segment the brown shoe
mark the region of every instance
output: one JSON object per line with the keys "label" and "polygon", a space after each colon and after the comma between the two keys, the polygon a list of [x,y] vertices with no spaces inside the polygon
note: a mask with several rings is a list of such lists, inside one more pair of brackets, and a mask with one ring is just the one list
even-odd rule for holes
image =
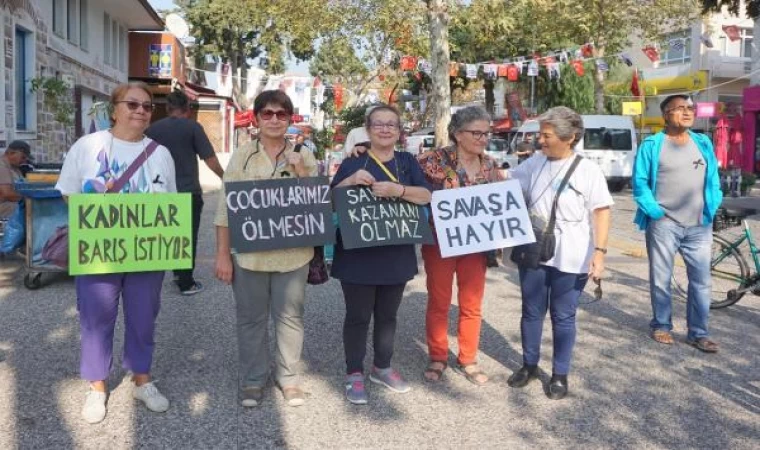
{"label": "brown shoe", "polygon": [[670,345],[674,344],[674,339],[672,335],[669,331],[659,329],[655,329],[650,333],[651,338],[657,342],[663,344]]}
{"label": "brown shoe", "polygon": [[301,406],[305,404],[306,396],[304,392],[300,387],[296,386],[281,387],[283,396],[288,406],[294,407]]}
{"label": "brown shoe", "polygon": [[706,353],[718,353],[719,347],[717,343],[706,338],[699,338],[692,340],[687,340],[686,343]]}

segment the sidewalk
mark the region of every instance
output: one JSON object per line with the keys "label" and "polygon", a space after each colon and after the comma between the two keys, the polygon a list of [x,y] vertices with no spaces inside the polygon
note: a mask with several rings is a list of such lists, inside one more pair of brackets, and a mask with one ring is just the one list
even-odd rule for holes
{"label": "sidewalk", "polygon": [[[345,448],[472,448],[484,449],[525,448],[757,448],[760,433],[760,298],[748,296],[735,306],[712,313],[712,335],[721,345],[721,353],[706,356],[685,344],[685,303],[674,300],[677,345],[663,347],[647,337],[650,311],[645,259],[627,257],[617,245],[611,245],[603,300],[597,302],[587,293],[578,314],[578,337],[570,380],[571,397],[559,402],[547,399],[537,381],[522,390],[509,389],[505,380],[521,365],[519,289],[513,267],[490,270],[484,304],[480,362],[493,381],[480,389],[449,369],[440,385],[424,383],[421,374],[427,362],[424,328],[426,298],[424,272],[409,284],[399,317],[394,364],[412,384],[412,392],[400,396],[371,385],[369,406],[351,406],[344,401],[342,327],[344,308],[340,286],[334,279],[322,286],[308,288],[305,319],[304,386],[312,395],[304,407],[288,408],[275,388],[268,391],[264,406],[250,410],[238,406],[234,303],[230,288],[213,279],[213,260],[215,195],[205,196],[198,274],[208,289],[195,297],[181,297],[167,276],[158,327],[154,371],[157,383],[173,404],[166,414],[153,414],[132,400],[125,373],[119,368],[124,324],[117,325],[109,413],[103,424],[87,425],[79,417],[86,384],[78,378],[79,333],[73,281],[64,278],[34,292],[22,286],[23,271],[18,263],[0,260],[0,449],[121,449],[144,448],[191,449],[281,448],[298,449]],[[613,237],[621,242],[642,242],[626,214],[623,200],[616,199]],[[547,318],[541,366],[545,383],[551,374],[551,330]]]}

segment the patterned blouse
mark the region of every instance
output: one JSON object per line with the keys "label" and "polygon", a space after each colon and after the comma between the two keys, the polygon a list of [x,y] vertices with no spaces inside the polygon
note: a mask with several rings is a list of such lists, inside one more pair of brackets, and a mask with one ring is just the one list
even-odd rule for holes
{"label": "patterned blouse", "polygon": [[476,177],[470,178],[465,169],[459,166],[458,162],[456,145],[443,148],[435,149],[424,153],[417,158],[433,191],[438,190],[464,187],[500,181],[505,179],[501,172],[497,162],[489,156],[484,154],[480,156],[481,164],[481,169]]}

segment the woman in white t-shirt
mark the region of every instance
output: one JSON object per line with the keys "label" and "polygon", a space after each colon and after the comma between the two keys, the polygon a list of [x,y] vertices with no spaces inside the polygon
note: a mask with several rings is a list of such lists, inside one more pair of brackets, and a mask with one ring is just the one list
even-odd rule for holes
{"label": "woman in white t-shirt", "polygon": [[[153,353],[155,321],[160,308],[160,297],[164,271],[76,276],[76,283],[81,339],[81,376],[92,384],[81,413],[88,423],[99,423],[106,416],[107,380],[112,365],[113,337],[119,306],[119,298],[123,299],[125,330],[123,365],[125,369],[132,372],[134,385],[133,396],[142,401],[152,411],[165,412],[170,404],[151,381],[150,374]],[[83,193],[104,193],[110,190],[118,190],[119,194],[176,192],[174,162],[168,150],[160,145],[150,154],[151,140],[143,134],[149,124],[153,108],[152,94],[144,83],[129,83],[118,86],[111,95],[113,128],[84,136],[72,146],[65,160],[56,188],[65,196]],[[121,189],[111,189],[140,154],[148,156]]]}
{"label": "woman in white t-shirt", "polygon": [[561,193],[557,192],[564,177],[578,155],[572,150],[584,135],[582,117],[567,107],[557,107],[549,110],[539,118],[540,127],[539,142],[541,150],[510,172],[510,177],[520,181],[530,211],[548,222],[555,196],[559,195],[554,232],[556,243],[554,257],[534,269],[519,267],[522,298],[521,332],[523,352],[523,367],[509,378],[509,386],[521,388],[537,377],[543,323],[548,308],[552,320],[553,340],[553,374],[547,391],[550,399],[563,399],[568,391],[567,379],[576,335],[575,321],[579,298],[589,278],[600,279],[603,271],[610,220],[610,206],[614,204],[601,169],[588,159],[581,159]]}

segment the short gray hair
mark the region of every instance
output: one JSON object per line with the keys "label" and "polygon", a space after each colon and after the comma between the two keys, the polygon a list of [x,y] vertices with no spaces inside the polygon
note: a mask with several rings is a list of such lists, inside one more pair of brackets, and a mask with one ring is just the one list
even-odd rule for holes
{"label": "short gray hair", "polygon": [[487,121],[490,125],[491,118],[490,114],[481,106],[474,105],[476,106],[470,106],[459,109],[452,117],[448,129],[449,137],[452,142],[456,143],[455,133],[463,129],[472,122],[479,121]]}
{"label": "short gray hair", "polygon": [[582,117],[575,111],[567,107],[559,106],[548,110],[538,118],[539,124],[546,124],[552,126],[556,135],[563,141],[567,141],[573,138],[572,148],[581,140],[584,134],[584,127]]}

